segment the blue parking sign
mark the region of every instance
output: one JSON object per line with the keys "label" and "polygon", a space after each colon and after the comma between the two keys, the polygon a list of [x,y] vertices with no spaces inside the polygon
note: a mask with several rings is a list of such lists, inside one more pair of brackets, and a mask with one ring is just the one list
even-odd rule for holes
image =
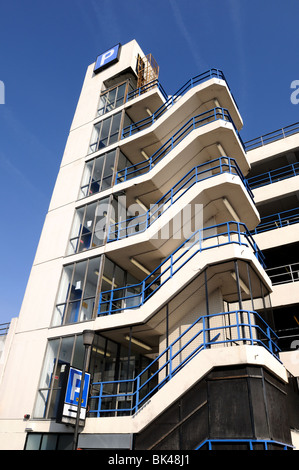
{"label": "blue parking sign", "polygon": [[[56,421],[60,423],[75,425],[78,411],[80,389],[82,378],[82,371],[66,365],[65,368],[65,381],[61,391],[61,396],[57,412]],[[80,409],[79,422],[83,427],[86,416],[88,397],[90,382],[90,374],[85,372],[84,384],[82,394],[82,400]]]}
{"label": "blue parking sign", "polygon": [[98,56],[95,65],[94,69],[94,73],[98,73],[104,69],[105,68],[113,64],[119,60],[119,56],[121,44],[118,44],[115,46]]}
{"label": "blue parking sign", "polygon": [[[65,403],[72,405],[78,405],[80,390],[82,375],[82,371],[74,368],[70,367],[68,380],[66,394],[65,399]],[[81,406],[86,409],[87,404],[88,394],[90,379],[90,374],[85,373],[84,383]]]}

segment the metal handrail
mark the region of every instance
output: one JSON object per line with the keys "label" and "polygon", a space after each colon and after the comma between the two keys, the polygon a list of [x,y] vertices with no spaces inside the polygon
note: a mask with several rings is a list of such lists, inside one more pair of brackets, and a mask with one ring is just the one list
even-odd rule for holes
{"label": "metal handrail", "polygon": [[261,218],[261,222],[259,224],[255,229],[251,231],[251,234],[257,234],[262,232],[280,228],[297,223],[299,222],[299,207],[285,211],[280,212],[266,216]]}
{"label": "metal handrail", "polygon": [[153,88],[157,87],[162,94],[164,98],[164,99],[168,100],[168,96],[166,92],[161,84],[158,79],[156,79],[128,93],[127,96],[126,100],[127,102],[141,95],[145,93]]}
{"label": "metal handrail", "polygon": [[235,131],[239,138],[242,145],[243,143],[241,138],[227,109],[218,107],[216,107],[205,112],[195,116],[190,119],[169,139],[155,152],[146,160],[137,163],[117,172],[115,185],[150,171],[153,167],[182,141],[189,133],[198,128],[220,119],[229,122],[233,125]]}
{"label": "metal handrail", "polygon": [[222,444],[226,443],[227,444],[248,444],[250,451],[254,449],[255,444],[262,444],[265,451],[269,450],[267,446],[275,445],[283,448],[280,450],[287,450],[295,448],[293,445],[288,444],[278,441],[267,439],[231,439],[227,439],[205,439],[200,445],[195,448],[195,450],[201,449],[204,445],[208,444],[208,450],[213,450],[213,444],[218,444],[216,443]]}
{"label": "metal handrail", "polygon": [[279,129],[270,133],[266,134],[263,135],[251,140],[245,142],[245,150],[248,151],[281,139],[285,138],[298,132],[299,132],[299,122],[287,126]]}
{"label": "metal handrail", "polygon": [[230,244],[236,244],[243,246],[251,247],[259,262],[264,266],[264,257],[246,226],[242,223],[234,221],[229,221],[224,223],[204,228],[196,231],[187,239],[172,253],[150,274],[141,282],[133,285],[129,285],[106,291],[101,292],[99,298],[98,316],[107,315],[134,308],[138,308],[141,306],[177,272],[192,258],[198,253],[210,249]]}
{"label": "metal handrail", "polygon": [[[266,271],[270,278],[273,285],[276,285],[291,282],[295,282],[299,281],[299,262],[295,263],[289,264],[278,266],[266,269]],[[279,280],[276,279],[278,278]]]}
{"label": "metal handrail", "polygon": [[289,178],[295,176],[299,175],[299,162],[295,162],[295,163],[284,166],[277,169],[273,170],[251,177],[247,178],[247,181],[251,189],[253,189],[270,184]]}
{"label": "metal handrail", "polygon": [[[132,135],[132,131],[134,127],[134,133],[139,131],[151,125],[179,100],[186,92],[195,86],[214,77],[221,79],[225,81],[230,91],[231,92],[224,75],[222,71],[215,68],[211,68],[211,69],[188,80],[184,85],[179,88],[179,90],[167,99],[151,116],[130,125],[124,128],[122,132],[122,138]],[[142,87],[134,92],[132,92],[134,96],[133,97],[137,96],[153,86],[156,86],[155,81],[154,81],[149,84],[145,85]],[[163,89],[164,98],[166,94]],[[232,96],[236,105],[234,97]]]}
{"label": "metal handrail", "polygon": [[9,329],[10,325],[10,322],[6,323],[4,323],[0,324],[0,336],[4,336],[8,334]]}
{"label": "metal handrail", "polygon": [[144,213],[110,225],[108,231],[107,242],[121,239],[147,230],[152,224],[156,220],[189,189],[195,184],[223,173],[229,173],[239,176],[250,196],[253,200],[253,194],[236,161],[232,158],[223,156],[204,163],[193,168],[185,175],[163,196]]}
{"label": "metal handrail", "polygon": [[[92,386],[91,399],[98,402],[98,407],[93,409],[90,403],[89,414],[95,414],[99,417],[112,412],[135,414],[142,405],[154,394],[159,390],[203,350],[209,349],[215,345],[234,346],[240,344],[262,346],[280,362],[278,354],[280,350],[277,345],[278,337],[258,313],[254,311],[242,310],[233,311],[201,316],[180,335],[134,379],[97,382],[93,382]],[[105,403],[108,399],[111,404],[115,401],[115,408],[107,408]],[[127,401],[131,407],[122,408],[118,406]],[[127,388],[123,391],[117,391],[117,388]],[[223,320],[221,326],[219,320]]]}

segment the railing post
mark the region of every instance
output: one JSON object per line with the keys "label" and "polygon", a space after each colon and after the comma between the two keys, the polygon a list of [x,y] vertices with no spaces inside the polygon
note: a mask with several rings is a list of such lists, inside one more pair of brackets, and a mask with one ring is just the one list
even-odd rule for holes
{"label": "railing post", "polygon": [[239,311],[237,311],[235,312],[236,318],[236,322],[237,332],[237,336],[239,341],[241,340],[240,333],[240,328],[239,315]]}
{"label": "railing post", "polygon": [[145,280],[143,280],[142,283],[141,299],[141,305],[143,305],[145,297]]}
{"label": "railing post", "polygon": [[98,406],[97,417],[100,417],[101,409],[101,404],[103,393],[103,382],[102,384],[101,382],[100,387],[99,401]]}
{"label": "railing post", "polygon": [[247,311],[248,321],[249,326],[250,336],[251,345],[254,345],[254,341],[252,340],[254,340],[253,335],[254,337],[253,333],[251,319],[251,312],[249,311]]}
{"label": "railing post", "polygon": [[172,377],[172,343],[169,347],[169,373],[168,375],[170,380]]}
{"label": "railing post", "polygon": [[101,306],[102,300],[102,291],[99,296],[99,302],[98,306],[97,317],[100,313]]}
{"label": "railing post", "polygon": [[266,328],[267,333],[269,348],[270,351],[273,355],[273,351],[272,344],[271,335],[269,326],[267,326],[267,330]]}
{"label": "railing post", "polygon": [[112,306],[113,296],[113,292],[115,291],[111,290],[110,292],[111,292],[109,304],[109,314],[108,312],[109,316],[111,314],[113,305]]}
{"label": "railing post", "polygon": [[226,222],[227,228],[228,242],[231,243],[230,230],[230,226],[229,222]]}
{"label": "railing post", "polygon": [[135,410],[135,414],[138,411],[139,399],[140,380],[140,373],[136,378],[136,384],[135,407],[134,406]]}

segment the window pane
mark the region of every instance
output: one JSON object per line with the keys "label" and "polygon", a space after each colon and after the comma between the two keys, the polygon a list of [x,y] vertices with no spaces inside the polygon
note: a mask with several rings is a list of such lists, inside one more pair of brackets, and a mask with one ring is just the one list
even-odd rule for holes
{"label": "window pane", "polygon": [[110,133],[110,137],[109,144],[111,144],[117,141],[118,137],[119,129],[120,129],[120,125],[121,113],[119,113],[113,116],[113,117],[111,129]]}
{"label": "window pane", "polygon": [[101,186],[101,182],[103,170],[105,159],[105,154],[104,156],[98,157],[95,162],[94,172],[92,178],[92,182],[90,188],[90,194],[93,194],[99,192]]}
{"label": "window pane", "polygon": [[70,300],[77,300],[81,299],[86,269],[87,263],[87,261],[83,261],[85,262],[80,262],[75,265],[75,270],[73,278],[70,295]]}
{"label": "window pane", "polygon": [[71,337],[66,337],[62,338],[61,348],[60,349],[59,358],[58,362],[60,366],[56,372],[55,375],[55,380],[57,380],[58,381],[57,385],[60,386],[59,382],[60,377],[60,373],[64,373],[64,369],[61,369],[61,365],[66,364],[71,364],[71,360],[72,356],[74,341],[74,336],[69,336]]}
{"label": "window pane", "polygon": [[40,448],[40,444],[42,436],[42,434],[38,433],[29,433],[27,437],[26,448],[26,450],[39,450]]}
{"label": "window pane", "polygon": [[106,99],[107,93],[100,97],[98,112],[98,114],[99,116],[105,113]]}
{"label": "window pane", "polygon": [[92,160],[86,163],[83,175],[82,181],[80,194],[79,198],[86,197],[91,193],[89,193],[90,189],[89,188],[92,183],[91,180],[93,172],[94,160]]}
{"label": "window pane", "polygon": [[114,170],[114,166],[115,158],[116,151],[114,149],[114,151],[107,153],[106,156],[105,166],[103,175],[102,190],[104,190],[111,187],[112,185],[112,179]]}
{"label": "window pane", "polygon": [[72,434],[65,434],[63,435],[59,435],[58,438],[58,443],[57,450],[72,450],[73,436]]}
{"label": "window pane", "polygon": [[96,203],[85,206],[85,214],[81,235],[79,247],[79,251],[83,251],[90,248],[91,246],[92,235],[94,228],[94,221],[95,215]]}
{"label": "window pane", "polygon": [[105,119],[102,123],[102,127],[99,139],[99,143],[98,147],[99,149],[103,147],[107,146],[108,140],[109,131],[110,131],[111,118],[107,119]]}
{"label": "window pane", "polygon": [[72,279],[73,265],[70,265],[65,267],[63,271],[58,294],[57,300],[57,304],[60,304],[67,301],[68,296],[70,287],[71,279]]}
{"label": "window pane", "polygon": [[96,212],[95,223],[95,229],[94,231],[93,242],[95,246],[99,246],[103,244],[106,234],[107,226],[106,228],[107,220],[107,214],[109,210],[109,198],[105,198],[100,201],[99,201]]}
{"label": "window pane", "polygon": [[84,226],[82,229],[82,225],[84,220],[84,214],[85,210],[84,207],[76,210],[73,223],[68,251],[68,254],[72,254],[77,252],[81,247],[81,242],[79,239],[80,234],[81,230],[84,231]]}
{"label": "window pane", "polygon": [[83,369],[84,351],[83,339],[83,335],[80,335],[76,337],[74,352],[74,353],[72,361],[72,367],[77,368],[81,370]]}
{"label": "window pane", "polygon": [[102,123],[100,123],[94,127],[92,134],[90,146],[90,150],[89,153],[95,152],[97,149],[97,144],[99,136]]}
{"label": "window pane", "polygon": [[117,88],[114,88],[114,89],[108,92],[107,95],[107,101],[106,112],[108,112],[114,109],[115,107],[115,102],[117,90]]}
{"label": "window pane", "polygon": [[89,263],[85,287],[84,296],[83,296],[85,299],[89,297],[94,297],[96,293],[97,283],[98,283],[99,267],[100,258],[94,258],[89,261]]}
{"label": "window pane", "polygon": [[117,107],[123,104],[124,100],[124,96],[126,87],[126,83],[123,84],[118,87],[117,99],[116,102],[115,107]]}
{"label": "window pane", "polygon": [[41,451],[42,450],[55,450],[56,448],[57,438],[57,434],[45,434],[42,439]]}
{"label": "window pane", "polygon": [[59,339],[51,340],[48,344],[47,350],[44,362],[43,370],[40,381],[40,388],[48,388],[50,387],[50,383],[53,375],[54,368],[56,361],[58,349],[60,341]]}
{"label": "window pane", "polygon": [[34,410],[33,415],[34,418],[46,418],[46,410],[47,400],[49,395],[49,391],[48,389],[46,390],[39,390],[38,393]]}

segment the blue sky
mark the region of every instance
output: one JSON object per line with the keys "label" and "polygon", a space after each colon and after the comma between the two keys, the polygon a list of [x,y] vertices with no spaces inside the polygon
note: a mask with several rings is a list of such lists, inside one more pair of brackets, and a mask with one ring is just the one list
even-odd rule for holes
{"label": "blue sky", "polygon": [[245,125],[241,133],[244,141],[299,121],[299,106],[291,103],[291,81],[299,80],[298,57],[299,31],[298,25],[299,11],[299,0],[140,0],[20,0],[0,1],[0,80],[5,84],[5,104],[0,104],[0,152],[1,242],[0,323],[9,321],[13,317],[18,316],[42,228],[87,66],[94,61],[98,55],[119,42],[123,44],[133,39],[137,40],[145,54],[151,53],[160,66],[160,81],[168,93],[172,94],[190,78],[213,67],[221,69],[225,74],[239,107]]}

